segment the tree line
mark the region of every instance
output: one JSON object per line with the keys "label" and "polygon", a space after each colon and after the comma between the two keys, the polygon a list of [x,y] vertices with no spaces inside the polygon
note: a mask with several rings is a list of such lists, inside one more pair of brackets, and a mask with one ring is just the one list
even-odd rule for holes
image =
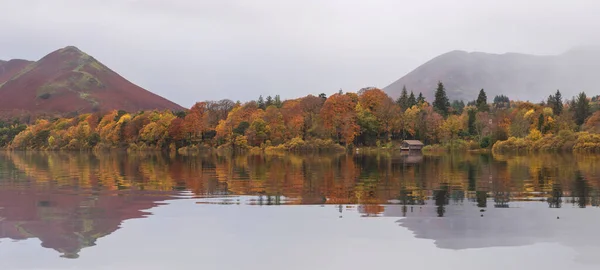
{"label": "tree line", "polygon": [[241,150],[250,148],[313,149],[331,148],[336,149],[364,146],[391,147],[397,142],[407,139],[416,139],[443,149],[468,149],[491,148],[496,144],[496,151],[529,149],[537,144],[541,150],[561,150],[584,149],[588,151],[600,151],[600,115],[597,97],[589,98],[583,92],[569,101],[564,101],[559,90],[542,102],[512,101],[506,96],[496,96],[490,104],[485,90],[481,89],[477,98],[466,103],[461,100],[450,101],[443,83],[439,82],[435,92],[433,102],[429,103],[421,92],[416,95],[404,87],[399,98],[394,100],[382,90],[375,88],[364,88],[355,93],[341,91],[328,97],[324,94],[282,101],[279,95],[265,97],[259,96],[257,100],[244,103],[227,100],[198,102],[185,112],[156,111],[92,113],[69,117],[36,120],[34,124],[26,125],[16,122],[0,122],[0,146],[15,149],[77,150],[84,149],[127,148],[137,150],[182,149],[208,147]]}

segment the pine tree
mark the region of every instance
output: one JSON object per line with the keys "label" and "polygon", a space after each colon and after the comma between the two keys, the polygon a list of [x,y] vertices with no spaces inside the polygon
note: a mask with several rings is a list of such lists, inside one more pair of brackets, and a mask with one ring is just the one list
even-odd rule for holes
{"label": "pine tree", "polygon": [[401,96],[397,99],[396,103],[399,105],[402,110],[406,110],[408,107],[408,94],[405,86],[404,85],[401,94]]}
{"label": "pine tree", "polygon": [[582,125],[590,114],[591,114],[590,109],[590,105],[586,95],[583,91],[582,93],[580,93],[575,101],[573,101],[573,105],[571,107],[574,113],[574,115],[575,121],[577,125]]}
{"label": "pine tree", "polygon": [[417,100],[417,104],[419,105],[423,105],[421,104],[425,103],[425,98],[424,98],[422,93],[420,92],[418,97]]}
{"label": "pine tree", "polygon": [[258,99],[257,104],[259,108],[264,110],[266,108],[263,96],[261,94]]}
{"label": "pine tree", "polygon": [[269,107],[269,106],[273,105],[273,98],[271,96],[267,96],[265,104],[265,107]]}
{"label": "pine tree", "polygon": [[273,104],[274,105],[278,108],[281,108],[282,107],[282,103],[279,95],[276,95],[274,99]]}
{"label": "pine tree", "polygon": [[559,90],[557,90],[556,94],[555,94],[553,99],[554,103],[552,108],[554,112],[554,114],[559,115],[562,113],[563,107],[562,96]]}
{"label": "pine tree", "polygon": [[407,105],[408,103],[408,108],[410,108],[415,105],[417,104],[417,102],[414,94],[412,90],[408,98]]}
{"label": "pine tree", "polygon": [[476,103],[476,105],[478,109],[478,111],[482,112],[486,112],[489,111],[489,106],[487,102],[487,96],[484,90],[485,89],[481,89],[478,96]]}
{"label": "pine tree", "polygon": [[445,117],[447,117],[449,112],[450,103],[445,90],[444,86],[442,82],[438,82],[438,86],[436,91],[435,94],[435,98],[433,104],[433,108],[440,114]]}
{"label": "pine tree", "polygon": [[455,100],[451,103],[451,106],[453,110],[454,113],[458,115],[461,115],[465,107],[465,105],[464,101],[460,100],[461,101]]}
{"label": "pine tree", "polygon": [[500,96],[495,96],[493,103],[496,108],[509,108],[510,106],[510,101],[508,97],[503,95],[498,95]]}

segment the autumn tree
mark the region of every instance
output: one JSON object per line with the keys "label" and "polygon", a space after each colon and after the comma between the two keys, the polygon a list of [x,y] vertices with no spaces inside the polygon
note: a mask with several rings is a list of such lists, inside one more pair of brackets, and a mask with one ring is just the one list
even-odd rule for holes
{"label": "autumn tree", "polygon": [[230,111],[234,109],[236,105],[232,100],[226,99],[218,101],[208,101],[204,103],[206,103],[206,107],[208,126],[207,128],[210,130],[214,130],[221,120],[225,120],[227,117]]}
{"label": "autumn tree", "polygon": [[272,106],[267,108],[266,112],[264,114],[263,118],[268,126],[269,128],[268,137],[275,145],[283,143],[286,139],[287,140],[292,138],[286,137],[286,128],[283,116],[279,108]]}
{"label": "autumn tree", "polygon": [[254,146],[259,146],[266,141],[269,136],[270,128],[267,124],[263,119],[258,118],[252,122],[248,128],[245,132],[249,143]]}
{"label": "autumn tree", "polygon": [[380,128],[380,124],[375,115],[369,110],[365,108],[359,103],[356,107],[357,123],[360,129],[359,134],[360,143],[368,145],[374,145],[378,135]]}
{"label": "autumn tree", "polygon": [[424,106],[421,110],[418,118],[417,131],[417,136],[421,139],[428,143],[432,143],[439,142],[441,135],[441,127],[444,120],[443,116],[438,113],[430,106]]}
{"label": "autumn tree", "polygon": [[317,97],[310,95],[309,96],[302,98],[299,105],[302,111],[303,122],[302,131],[302,135],[304,140],[311,137],[318,137],[321,133],[322,125],[320,125],[320,112],[323,105],[326,101],[321,97]]}
{"label": "autumn tree", "polygon": [[[491,120],[490,115],[488,112],[477,112],[475,122],[475,127],[476,135],[478,136],[480,144],[484,141],[484,137],[491,135],[491,133],[493,129],[493,124]],[[487,144],[486,147],[488,146]]]}
{"label": "autumn tree", "polygon": [[587,119],[584,125],[583,129],[586,131],[594,133],[600,133],[600,111],[597,111],[593,114]]}
{"label": "autumn tree", "polygon": [[322,120],[325,128],[337,139],[347,145],[351,144],[359,131],[359,127],[356,123],[356,113],[355,111],[356,103],[351,95],[343,94],[338,93],[329,97],[322,107],[320,114]]}
{"label": "autumn tree", "polygon": [[255,119],[262,118],[264,111],[258,109],[256,102],[248,102],[246,104],[234,107],[229,113],[226,119],[220,121],[216,128],[216,138],[234,146],[239,136],[244,136],[245,131]]}
{"label": "autumn tree", "polygon": [[[358,101],[362,109],[366,110],[369,113],[362,113],[362,116],[374,115],[378,129],[374,132],[378,138],[386,134],[385,140],[389,140],[393,129],[398,126],[394,118],[399,117],[399,113],[397,111],[397,107],[389,96],[381,90],[376,88],[370,88],[366,89],[363,89],[359,92]],[[357,110],[358,113],[361,110]],[[367,123],[363,121],[362,123]]]}
{"label": "autumn tree", "polygon": [[454,115],[450,115],[443,123],[441,127],[441,132],[442,132],[445,139],[450,141],[450,143],[453,143],[458,137],[459,132],[463,129],[463,124],[462,126],[463,121],[460,118],[460,116]]}
{"label": "autumn tree", "polygon": [[288,100],[284,102],[282,107],[280,111],[283,118],[284,126],[284,136],[286,140],[291,139],[297,137],[303,137],[304,119],[303,111],[301,104],[301,100],[298,99],[294,100]]}
{"label": "autumn tree", "polygon": [[192,106],[188,113],[184,119],[183,130],[187,136],[186,136],[189,141],[193,143],[197,143],[203,140],[203,133],[208,130],[209,122],[209,118],[208,114],[207,103],[203,102],[198,102]]}
{"label": "autumn tree", "polygon": [[158,147],[163,147],[167,146],[168,141],[169,137],[169,130],[171,122],[177,117],[169,111],[165,111],[163,112],[153,112],[148,118],[152,121],[143,127],[140,131],[140,139],[145,142],[149,144],[154,145]]}
{"label": "autumn tree", "polygon": [[526,112],[522,110],[516,112],[509,129],[510,135],[511,136],[516,137],[520,137],[522,138],[528,135],[529,131],[530,123],[526,116]]}
{"label": "autumn tree", "polygon": [[406,110],[402,115],[402,134],[401,139],[413,138],[417,138],[418,123],[417,123],[420,117],[421,113],[421,108],[416,106]]}
{"label": "autumn tree", "polygon": [[446,91],[442,82],[438,82],[438,86],[435,93],[435,98],[433,103],[433,107],[436,112],[440,114],[444,117],[448,116],[450,105],[449,99],[448,98],[446,94]]}
{"label": "autumn tree", "polygon": [[170,125],[169,124],[168,134],[170,138],[174,141],[175,141],[176,145],[180,147],[183,146],[183,142],[186,138],[185,125],[185,121],[178,117],[174,119],[173,119]]}

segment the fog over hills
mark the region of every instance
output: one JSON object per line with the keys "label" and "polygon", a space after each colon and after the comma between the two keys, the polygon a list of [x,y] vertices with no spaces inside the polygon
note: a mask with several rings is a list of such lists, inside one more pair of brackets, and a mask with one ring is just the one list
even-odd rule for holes
{"label": "fog over hills", "polygon": [[547,96],[559,89],[565,98],[570,98],[583,90],[589,95],[598,95],[597,77],[600,73],[600,47],[587,47],[574,49],[559,55],[532,55],[515,53],[493,54],[478,52],[452,51],[438,56],[418,67],[390,85],[383,89],[393,97],[399,96],[404,85],[415,93],[422,92],[431,101],[438,81],[442,81],[446,88],[449,98],[468,101],[475,100],[480,89],[484,88],[490,101],[496,95],[503,94],[512,99],[538,101],[545,100]]}

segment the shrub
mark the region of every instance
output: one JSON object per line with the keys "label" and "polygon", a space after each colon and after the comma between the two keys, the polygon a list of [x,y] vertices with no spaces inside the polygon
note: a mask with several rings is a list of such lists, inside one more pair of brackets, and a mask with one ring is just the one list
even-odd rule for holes
{"label": "shrub", "polygon": [[486,136],[482,138],[479,146],[481,147],[479,148],[483,148],[485,149],[490,147],[492,143],[492,138],[490,136]]}
{"label": "shrub", "polygon": [[580,152],[595,153],[600,153],[600,134],[594,134],[586,132],[581,132],[583,133],[580,133],[574,145],[574,151]]}
{"label": "shrub", "polygon": [[503,141],[499,141],[494,144],[492,148],[492,151],[498,153],[504,153],[515,152],[515,153],[528,151],[528,140],[521,138],[511,137],[507,140]]}

